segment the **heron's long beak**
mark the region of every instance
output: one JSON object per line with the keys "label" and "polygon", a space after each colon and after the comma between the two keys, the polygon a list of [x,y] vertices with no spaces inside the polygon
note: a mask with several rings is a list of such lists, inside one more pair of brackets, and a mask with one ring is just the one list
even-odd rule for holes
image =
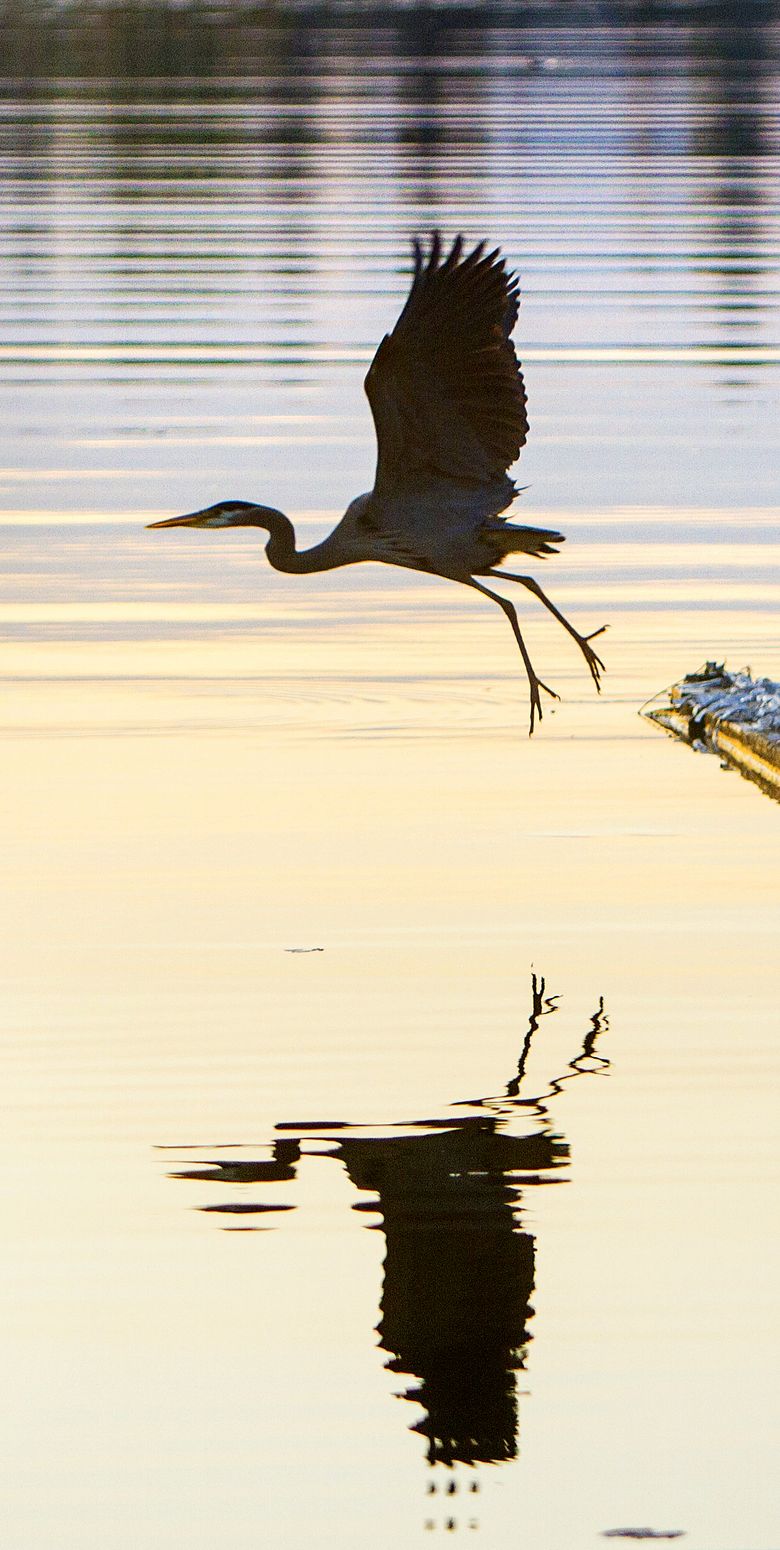
{"label": "heron's long beak", "polygon": [[173,518],[155,522],[147,525],[149,529],[165,528],[183,526],[194,526],[207,525],[212,510],[208,508],[200,511]]}

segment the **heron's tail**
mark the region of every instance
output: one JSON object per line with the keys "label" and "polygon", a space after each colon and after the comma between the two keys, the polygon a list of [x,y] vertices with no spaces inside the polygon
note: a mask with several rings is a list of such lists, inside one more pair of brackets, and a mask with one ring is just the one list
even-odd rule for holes
{"label": "heron's tail", "polygon": [[565,536],[556,531],[529,527],[522,527],[502,522],[485,522],[482,526],[482,533],[494,544],[501,559],[510,553],[521,552],[540,557],[555,553],[558,545],[565,541]]}

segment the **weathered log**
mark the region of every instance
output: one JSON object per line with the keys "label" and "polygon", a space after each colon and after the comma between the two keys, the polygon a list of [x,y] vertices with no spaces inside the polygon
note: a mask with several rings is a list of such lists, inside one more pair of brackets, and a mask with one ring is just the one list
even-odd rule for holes
{"label": "weathered log", "polygon": [[769,794],[780,800],[780,685],[767,678],[753,678],[750,670],[730,674],[721,663],[707,662],[699,671],[688,675],[641,708],[643,715],[693,747],[717,753],[726,763],[757,783]]}

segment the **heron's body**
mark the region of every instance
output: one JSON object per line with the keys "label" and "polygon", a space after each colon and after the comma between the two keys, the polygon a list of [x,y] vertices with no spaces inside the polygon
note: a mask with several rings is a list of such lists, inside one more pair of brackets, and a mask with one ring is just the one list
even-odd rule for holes
{"label": "heron's body", "polygon": [[308,550],[297,550],[293,525],[281,511],[244,501],[224,501],[201,511],[150,526],[261,527],[269,533],[265,554],[276,570],[298,574],[320,572],[362,562],[380,562],[432,574],[468,585],[496,601],[509,618],[525,665],[531,690],[531,731],[542,711],[539,689],[553,694],[533,670],[512,603],[475,578],[494,577],[519,582],[534,593],[577,642],[597,686],[603,665],[589,644],[558,611],[532,577],[495,570],[512,553],[541,557],[553,553],[564,536],[554,531],[514,525],[503,516],[518,492],[507,472],[525,442],[528,426],[523,380],[510,338],[518,312],[518,285],[496,252],[483,257],[483,243],[463,258],[463,239],[458,237],[443,263],[440,239],[434,235],[427,259],[415,241],[415,273],[409,297],[394,329],[380,344],[365,381],[377,431],[378,459],[374,489],[354,499],[330,536]]}

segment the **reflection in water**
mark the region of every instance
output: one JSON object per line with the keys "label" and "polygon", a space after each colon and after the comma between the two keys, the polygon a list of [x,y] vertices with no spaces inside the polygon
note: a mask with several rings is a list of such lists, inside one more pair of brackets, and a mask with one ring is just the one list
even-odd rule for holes
{"label": "reflection in water", "polygon": [[[386,1250],[378,1332],[389,1370],[413,1377],[401,1397],[418,1402],[424,1413],[412,1428],[426,1438],[428,1463],[476,1465],[510,1460],[518,1454],[516,1372],[524,1367],[535,1275],[534,1235],[519,1226],[523,1190],[545,1182],[569,1157],[568,1145],[553,1129],[548,1106],[579,1075],[605,1073],[610,1063],[595,1047],[608,1023],[600,1000],[578,1053],[540,1096],[521,1096],[532,1044],[543,1017],[558,1011],[558,998],[546,996],[544,980],[533,975],[531,1011],[516,1070],[501,1094],[457,1103],[442,1120],[422,1120],[391,1128],[390,1134],[363,1134],[360,1126],[280,1123],[267,1160],[221,1161],[175,1173],[173,1177],[228,1185],[292,1185],[302,1153],[340,1160],[355,1188],[376,1197],[353,1207],[372,1216],[379,1210]],[[292,1210],[291,1202],[229,1200],[203,1207],[205,1211],[248,1217]]]}
{"label": "reflection in water", "polygon": [[[773,121],[774,63],[768,34],[763,28],[742,27],[743,8],[733,0],[725,0],[722,12],[723,26],[714,27],[707,37],[707,75],[701,85],[701,98],[706,117],[706,130],[700,126],[696,133],[697,150],[710,159],[711,171],[705,194],[712,213],[714,250],[706,266],[717,287],[713,298],[722,330],[748,337],[762,325],[769,309],[768,294],[776,256],[770,233],[774,200],[769,186],[756,176],[756,169],[767,165],[773,149],[774,128]],[[754,382],[756,371],[746,367],[743,373],[729,372],[729,386],[744,389]]]}
{"label": "reflection in water", "polygon": [[516,1456],[517,1412],[513,1372],[523,1364],[534,1281],[534,1239],[516,1229],[517,1177],[559,1165],[567,1151],[550,1136],[514,1137],[498,1132],[495,1120],[466,1120],[457,1129],[431,1135],[346,1142],[343,1150],[350,1178],[361,1189],[376,1191],[387,1245],[379,1333],[381,1346],[390,1353],[389,1369],[416,1377],[403,1397],[418,1401],[426,1413],[414,1426],[426,1439],[429,1463],[499,1462]]}

